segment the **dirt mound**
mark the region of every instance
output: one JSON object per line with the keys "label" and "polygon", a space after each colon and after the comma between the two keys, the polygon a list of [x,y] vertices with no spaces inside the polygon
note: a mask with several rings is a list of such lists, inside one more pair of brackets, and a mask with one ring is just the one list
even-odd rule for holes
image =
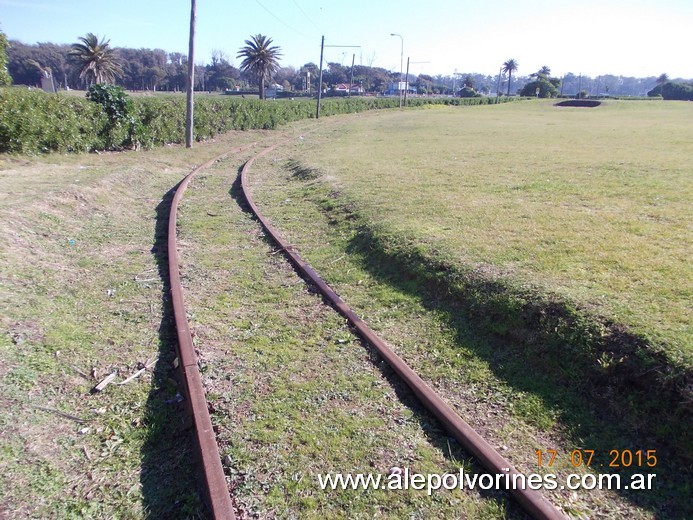
{"label": "dirt mound", "polygon": [[554,106],[561,107],[588,107],[593,108],[601,105],[601,101],[581,99],[569,99],[555,104]]}

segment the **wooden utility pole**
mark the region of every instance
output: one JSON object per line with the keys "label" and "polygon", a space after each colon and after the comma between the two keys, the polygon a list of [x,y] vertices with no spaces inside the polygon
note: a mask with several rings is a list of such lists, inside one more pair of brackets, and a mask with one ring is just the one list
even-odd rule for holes
{"label": "wooden utility pole", "polygon": [[320,115],[320,110],[322,91],[322,81],[323,73],[322,69],[324,49],[324,44],[325,38],[323,34],[321,41],[321,48],[320,59],[319,72],[318,91],[316,113],[316,119],[319,119]]}
{"label": "wooden utility pole", "polygon": [[351,94],[351,89],[353,84],[354,66],[355,58],[355,54],[356,53],[352,54],[352,62],[350,78],[350,83],[348,89],[348,95],[350,98]]}
{"label": "wooden utility pole", "polygon": [[190,32],[189,41],[188,66],[188,82],[187,89],[186,112],[186,148],[192,148],[193,138],[193,130],[194,92],[194,42],[195,34],[196,12],[196,0],[191,0]]}

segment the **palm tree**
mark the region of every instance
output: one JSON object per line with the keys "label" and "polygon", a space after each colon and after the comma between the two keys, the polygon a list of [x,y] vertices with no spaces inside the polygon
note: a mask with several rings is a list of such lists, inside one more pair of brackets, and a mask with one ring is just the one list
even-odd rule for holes
{"label": "palm tree", "polygon": [[93,83],[110,83],[114,82],[116,77],[121,75],[122,71],[117,54],[113,48],[109,47],[110,40],[103,38],[99,41],[98,37],[92,33],[88,33],[85,37],[79,37],[80,43],[73,44],[69,54],[70,59],[80,68],[80,72],[79,77],[89,85]]}
{"label": "palm tree", "polygon": [[503,63],[502,71],[509,74],[508,83],[508,89],[507,94],[509,97],[510,93],[511,83],[512,77],[512,73],[517,70],[519,66],[518,62],[514,59],[510,59]]}
{"label": "palm tree", "polygon": [[278,58],[281,56],[280,51],[280,47],[272,46],[273,40],[261,34],[258,34],[245,41],[246,46],[240,49],[237,57],[244,58],[240,66],[241,70],[258,79],[259,83],[259,91],[260,99],[264,99],[265,83],[265,79],[270,79],[271,75],[277,71],[279,67]]}
{"label": "palm tree", "polygon": [[550,76],[551,71],[550,67],[546,66],[542,66],[538,71],[530,75],[531,76],[535,77],[538,79],[546,79]]}

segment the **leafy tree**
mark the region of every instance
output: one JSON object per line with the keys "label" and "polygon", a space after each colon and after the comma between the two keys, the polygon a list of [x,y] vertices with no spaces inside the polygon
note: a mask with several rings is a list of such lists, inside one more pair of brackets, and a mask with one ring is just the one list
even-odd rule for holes
{"label": "leafy tree", "polygon": [[39,85],[41,78],[41,70],[50,69],[57,87],[67,88],[71,85],[77,85],[79,81],[78,74],[70,64],[68,57],[70,45],[59,45],[51,43],[40,43],[33,45],[28,45],[16,40],[11,40],[8,52],[8,71],[15,84],[30,85]]}
{"label": "leafy tree", "polygon": [[331,86],[335,85],[339,83],[347,83],[349,79],[350,70],[339,63],[333,62],[329,62],[327,71],[323,71],[323,83],[326,85]]}
{"label": "leafy tree", "polygon": [[552,98],[557,96],[557,88],[553,83],[545,78],[541,78],[528,83],[521,89],[520,96],[533,97],[537,95],[537,87],[539,90],[538,97],[545,98]]}
{"label": "leafy tree", "polygon": [[658,77],[656,81],[658,85],[661,85],[670,81],[670,80],[667,74],[665,72]]}
{"label": "leafy tree", "polygon": [[260,99],[265,99],[265,80],[270,79],[272,74],[276,72],[279,67],[280,47],[276,46],[271,46],[273,40],[261,34],[258,34],[245,41],[246,46],[240,49],[237,57],[243,58],[240,69],[254,77],[259,81],[259,89]]}
{"label": "leafy tree", "polygon": [[519,66],[518,62],[514,59],[510,59],[503,63],[502,71],[508,74],[508,87],[507,94],[509,97],[510,92],[512,77],[512,73],[518,70]]}
{"label": "leafy tree", "polygon": [[286,91],[294,90],[301,90],[302,86],[302,78],[295,68],[291,66],[286,67],[281,67],[274,76],[277,83],[282,85]]}
{"label": "leafy tree", "polygon": [[4,32],[0,31],[0,86],[7,86],[12,83],[12,79],[9,74],[7,68],[8,61],[7,50],[9,46],[8,40]]}
{"label": "leafy tree", "polygon": [[207,90],[221,90],[233,88],[240,80],[240,74],[239,70],[231,65],[227,55],[218,50],[213,52],[212,57],[212,63],[206,67],[206,86]]}
{"label": "leafy tree", "polygon": [[79,77],[88,84],[113,83],[116,77],[121,75],[122,71],[120,63],[114,49],[109,46],[110,41],[103,38],[99,41],[98,37],[92,33],[88,33],[85,37],[79,37],[80,43],[73,44],[69,55],[72,60],[79,68],[80,72]]}
{"label": "leafy tree", "polygon": [[187,56],[177,52],[168,54],[169,61],[166,67],[166,86],[168,90],[181,91],[185,90],[187,79]]}

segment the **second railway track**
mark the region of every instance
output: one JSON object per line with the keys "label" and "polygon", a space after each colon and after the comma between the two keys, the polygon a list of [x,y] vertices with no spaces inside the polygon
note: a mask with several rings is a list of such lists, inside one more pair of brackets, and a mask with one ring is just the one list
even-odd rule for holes
{"label": "second railway track", "polygon": [[[199,324],[189,327],[188,318],[190,311],[185,308],[179,270],[176,238],[177,209],[187,186],[196,176],[212,166],[223,157],[218,157],[196,169],[181,183],[172,206],[169,228],[169,241],[171,281],[183,376],[201,457],[201,467],[212,513],[215,518],[232,518],[234,508],[244,510],[238,502],[233,506],[229,493],[229,487],[222,466],[222,460],[217,447],[217,438],[225,436],[214,429],[207,409],[217,410],[220,406],[206,398],[198,367],[202,364],[211,375],[212,380],[206,384],[208,393],[218,394],[222,387],[214,382],[215,374],[225,373],[231,385],[240,381],[243,375],[233,373],[234,366],[223,360],[219,349],[224,350],[222,338],[213,339],[212,343],[218,340],[220,346],[211,353],[206,349],[207,340],[214,337],[214,333],[207,331]],[[438,419],[450,436],[455,438],[489,473],[505,475],[516,471],[510,463],[472,428],[411,369],[330,289],[259,211],[246,187],[248,183],[248,174],[254,162],[255,156],[244,164],[240,177],[241,181],[231,193],[239,205],[247,201],[253,213],[303,277],[320,290],[325,299],[340,313],[347,318],[354,329],[389,365],[430,413]],[[234,288],[215,283],[208,287],[194,280],[196,263],[192,258],[190,263],[184,261],[183,272],[190,281],[191,289],[186,298],[197,302],[195,313],[198,317],[202,312],[218,312],[218,308],[209,303]],[[510,493],[523,509],[536,518],[566,518],[560,511],[536,491],[511,489]],[[222,199],[215,201],[200,201],[207,209],[208,218],[216,218],[224,212],[224,203],[229,204],[230,200],[222,182],[219,186]],[[299,335],[310,336],[311,320],[306,321],[303,312],[297,312],[300,322],[293,326],[300,330]],[[251,401],[239,399],[237,395],[233,406],[229,408],[229,413],[238,413],[243,407],[252,405]],[[200,339],[199,349],[201,361],[197,357],[189,329],[197,327],[196,336]],[[230,178],[228,174],[214,177],[208,177],[205,182],[210,183],[225,179],[228,185]],[[237,432],[236,439],[232,444],[239,443],[238,438],[245,438],[247,442],[256,443],[252,436]],[[324,315],[325,310],[315,311],[316,302],[309,299],[310,313]],[[241,453],[250,456],[251,451],[244,451],[244,447],[234,446],[237,458]],[[232,484],[236,491],[243,485],[245,476]],[[258,157],[273,151],[280,143],[263,150]],[[229,350],[226,355],[240,362],[240,356]],[[223,234],[218,230],[212,232],[217,244]],[[232,457],[226,471],[237,471]],[[296,338],[288,341],[298,349],[301,339]],[[274,265],[283,272],[283,276],[291,276],[284,266]],[[205,297],[199,299],[195,291],[201,287]],[[223,155],[236,154],[246,150],[240,148]],[[361,357],[359,364],[370,363],[368,354],[365,359]],[[393,452],[397,461],[396,447],[382,448]],[[272,373],[276,368],[266,365],[264,369]],[[185,241],[194,239],[194,233],[189,236],[185,233]],[[378,375],[372,366],[369,377]],[[274,385],[276,381],[265,380],[265,385]],[[244,259],[233,258],[229,265]],[[236,317],[233,312],[227,318],[233,321]],[[246,213],[245,224],[252,227],[252,222],[248,222]],[[232,276],[233,269],[227,269],[227,275]],[[259,328],[251,319],[251,328]],[[261,457],[265,455],[260,449],[256,455]],[[290,377],[285,383],[292,388]],[[220,226],[226,225],[225,219],[221,219]],[[277,263],[277,258],[270,258],[271,262]],[[258,380],[266,379],[260,374]],[[238,247],[227,243],[227,247]],[[231,167],[231,177],[235,174]],[[215,365],[224,364],[223,368]],[[340,334],[334,331],[330,334]]]}

